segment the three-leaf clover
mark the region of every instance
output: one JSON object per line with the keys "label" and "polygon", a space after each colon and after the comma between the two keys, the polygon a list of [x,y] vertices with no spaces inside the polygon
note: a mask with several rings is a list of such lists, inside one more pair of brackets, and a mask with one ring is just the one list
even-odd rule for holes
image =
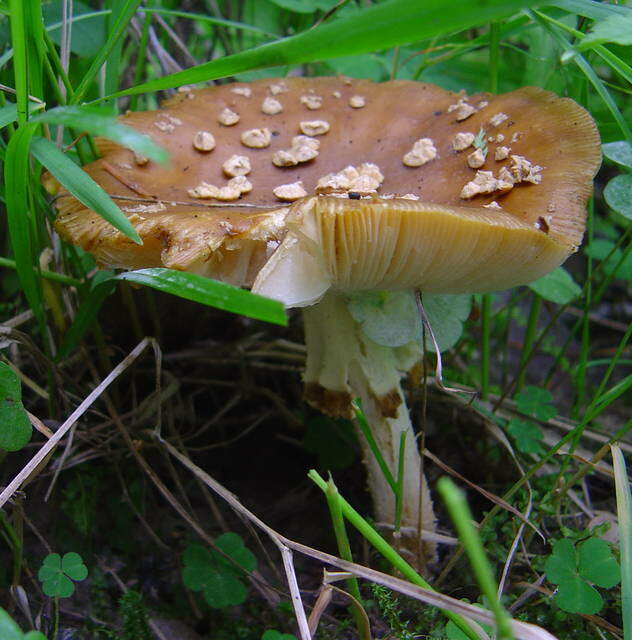
{"label": "three-leaf clover", "polygon": [[[194,591],[202,591],[205,599],[209,606],[216,608],[222,608],[243,603],[246,599],[247,589],[242,580],[243,573],[220,553],[206,548],[198,544],[191,544],[185,551],[183,555],[183,583],[190,589]],[[226,533],[218,537],[215,542],[217,548],[232,559],[238,565],[248,572],[253,571],[256,567],[256,558],[244,544],[242,538],[236,533]]]}
{"label": "three-leaf clover", "polygon": [[603,603],[601,595],[592,585],[604,588],[611,588],[620,582],[620,569],[607,543],[599,538],[591,537],[575,547],[569,539],[557,540],[553,546],[553,552],[545,562],[545,571],[549,580],[558,586],[554,600],[560,608],[571,613],[594,614],[601,610]]}
{"label": "three-leaf clover", "polygon": [[52,553],[45,557],[41,567],[38,573],[38,577],[42,584],[42,588],[45,594],[50,597],[59,597],[64,598],[69,597],[74,593],[75,587],[73,581],[82,581],[88,576],[88,570],[80,555],[74,552],[69,552],[62,557],[56,553]]}

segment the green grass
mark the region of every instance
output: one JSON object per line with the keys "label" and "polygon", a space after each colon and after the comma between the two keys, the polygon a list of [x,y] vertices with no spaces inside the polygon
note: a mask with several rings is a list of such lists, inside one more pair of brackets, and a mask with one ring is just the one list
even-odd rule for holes
{"label": "green grass", "polygon": [[[176,0],[49,0],[0,0],[0,216],[2,228],[0,254],[0,358],[20,374],[24,407],[54,429],[130,349],[130,340],[152,333],[169,351],[161,376],[141,364],[81,421],[73,440],[50,460],[64,465],[50,503],[30,511],[51,480],[41,469],[0,522],[0,568],[0,594],[20,586],[34,613],[45,607],[43,630],[51,635],[53,611],[31,578],[48,552],[80,551],[92,575],[106,549],[124,566],[124,579],[138,582],[146,559],[162,553],[164,568],[176,567],[181,550],[207,530],[220,533],[228,516],[208,494],[154,453],[148,431],[164,416],[166,437],[192,456],[231,450],[233,439],[247,444],[265,423],[266,446],[256,439],[253,457],[290,441],[299,453],[266,469],[260,483],[276,478],[282,495],[291,495],[291,482],[299,483],[320,521],[305,521],[305,529],[329,531],[343,557],[397,570],[412,583],[470,599],[493,610],[502,629],[506,610],[563,638],[631,638],[629,551],[626,537],[610,545],[622,568],[622,584],[600,592],[605,604],[595,619],[558,607],[544,569],[554,539],[570,540],[574,549],[590,538],[590,512],[618,513],[621,533],[629,532],[630,511],[623,454],[630,443],[632,223],[626,189],[631,180],[632,60],[629,38],[619,25],[632,24],[628,6],[588,1],[458,0],[449,10],[444,0],[192,0],[184,10]],[[117,204],[79,167],[96,156],[95,136],[111,139],[159,162],[168,162],[165,151],[115,119],[127,109],[155,108],[168,91],[182,85],[288,74],[364,76],[380,82],[392,77],[437,83],[451,90],[506,92],[525,85],[538,85],[578,101],[593,114],[604,143],[621,143],[609,148],[591,205],[585,242],[556,283],[478,297],[458,345],[442,355],[445,382],[481,393],[473,403],[428,385],[418,393],[417,424],[430,424],[425,445],[475,485],[468,495],[475,528],[464,505],[451,508],[460,543],[452,550],[446,547],[435,576],[420,576],[377,532],[361,499],[363,482],[359,469],[334,470],[335,485],[310,474],[328,498],[334,525],[317,506],[326,501],[304,476],[314,462],[301,444],[304,423],[314,418],[296,391],[303,353],[286,341],[301,340],[298,329],[279,329],[289,321],[281,305],[199,276],[157,269],[120,274],[96,270],[92,257],[60,241],[53,229],[54,214],[40,178],[47,170],[76,197],[137,243],[142,241]],[[278,561],[270,561],[264,576],[275,584],[265,601],[252,586],[247,604],[237,613],[211,611],[182,588],[173,570],[160,586],[142,593],[149,610],[180,611],[222,640],[238,622],[244,638],[258,640],[265,628],[295,633],[291,616],[267,603],[276,588],[287,599]],[[119,631],[112,595],[118,581],[106,572],[82,622],[98,639]],[[208,319],[208,335],[187,335],[174,343],[165,294],[181,297],[181,309],[195,301],[212,309],[191,313]],[[461,638],[436,612],[401,599],[402,616],[420,633]],[[38,432],[23,452],[0,454],[4,464],[0,484],[5,486],[47,438]],[[550,391],[556,417],[524,410],[524,396],[533,386]],[[134,446],[150,460],[154,475],[142,475],[114,429],[132,429]],[[354,616],[360,630],[365,621],[355,605],[321,622],[320,638],[336,637],[335,616],[343,626]],[[394,476],[373,445],[401,511],[403,468]],[[508,560],[515,535],[521,541],[511,559],[504,593],[496,599],[494,579]],[[162,517],[166,484],[174,488],[179,506],[177,521]],[[349,590],[376,623],[370,592],[350,579]],[[30,630],[34,618],[3,595],[0,604]],[[217,470],[228,486],[253,480],[220,465]],[[244,527],[242,533],[263,564],[266,553]],[[93,525],[88,534],[71,525],[79,517]],[[615,483],[606,464],[613,444]],[[532,527],[523,527],[515,511],[527,513]],[[293,480],[281,480],[285,468],[299,470]],[[468,624],[456,617],[457,627],[471,635]],[[61,625],[73,623],[61,608]],[[426,463],[434,477],[445,472]],[[358,529],[346,532],[344,518]],[[256,513],[266,511],[253,497]],[[447,531],[448,515],[439,507]],[[120,486],[128,499],[120,504]],[[544,543],[533,529],[548,535]]]}

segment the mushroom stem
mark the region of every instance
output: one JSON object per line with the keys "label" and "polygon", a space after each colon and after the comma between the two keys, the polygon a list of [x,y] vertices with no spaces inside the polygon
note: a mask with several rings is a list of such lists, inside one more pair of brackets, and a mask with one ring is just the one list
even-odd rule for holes
{"label": "mushroom stem", "polygon": [[[352,418],[351,400],[359,398],[375,441],[393,477],[397,479],[401,433],[406,433],[404,460],[403,494],[400,530],[404,533],[397,545],[420,566],[435,557],[435,544],[424,538],[423,532],[434,532],[436,528],[429,490],[421,469],[421,461],[415,436],[401,386],[401,379],[420,358],[419,346],[412,342],[403,347],[391,348],[378,345],[367,337],[348,311],[343,295],[329,292],[320,302],[303,310],[307,353],[305,379],[307,401],[331,416]],[[364,435],[358,428],[358,434],[377,520],[390,528],[394,527],[396,515],[396,496]],[[419,544],[419,531],[423,542]]]}

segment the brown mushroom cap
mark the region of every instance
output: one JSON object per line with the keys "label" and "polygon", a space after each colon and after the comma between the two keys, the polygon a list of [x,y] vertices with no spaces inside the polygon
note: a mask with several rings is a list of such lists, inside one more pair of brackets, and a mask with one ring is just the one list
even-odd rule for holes
{"label": "brown mushroom cap", "polygon": [[[286,78],[181,92],[157,111],[129,113],[120,120],[151,137],[171,153],[170,167],[139,161],[130,150],[103,142],[103,158],[84,168],[117,201],[133,222],[145,245],[137,246],[62,189],[55,203],[59,211],[56,227],[65,238],[93,253],[102,264],[128,268],[167,266],[249,285],[278,243],[309,219],[319,230],[309,238],[324,244],[310,254],[331,285],[343,289],[420,287],[428,291],[480,291],[504,288],[533,280],[561,263],[580,244],[584,228],[585,206],[600,159],[599,135],[589,114],[573,101],[536,88],[525,88],[503,95],[477,94],[467,98],[428,84],[404,81],[382,83],[342,78]],[[274,188],[300,181],[309,195],[324,175],[364,163],[375,163],[385,178],[374,195],[360,200],[326,196],[300,201],[290,207],[274,197]],[[233,155],[247,156],[252,167],[247,176],[253,188],[231,204],[191,197],[189,191],[204,183],[222,188],[230,178],[221,167]],[[481,170],[498,175],[502,166],[518,171],[514,155],[535,165],[537,180],[517,182],[511,189],[462,198],[463,187]],[[329,130],[315,137],[319,144],[317,157],[293,166],[276,166],[271,159],[276,152],[291,149],[294,136],[302,135],[301,122],[326,121]],[[458,133],[478,134],[488,147],[483,166],[472,168],[467,160],[474,147],[456,152],[453,142]],[[402,160],[420,139],[430,139],[437,156],[415,167]],[[270,144],[257,149],[243,144],[242,133],[255,129],[270,129]],[[196,149],[193,139],[202,131],[213,135],[216,145],[211,151]],[[240,116],[233,126],[221,125],[217,118],[226,107]],[[261,110],[265,99],[273,96],[282,106],[281,110]],[[287,241],[268,274],[287,261]],[[497,147],[511,147],[506,159],[495,160]],[[260,290],[274,295],[275,285],[268,288],[262,280]],[[418,200],[400,198],[407,193]]]}

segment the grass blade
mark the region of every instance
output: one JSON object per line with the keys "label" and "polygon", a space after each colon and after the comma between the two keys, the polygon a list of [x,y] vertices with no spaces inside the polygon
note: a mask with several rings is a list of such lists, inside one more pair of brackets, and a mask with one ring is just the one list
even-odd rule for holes
{"label": "grass blade", "polygon": [[107,41],[96,57],[94,58],[90,67],[83,77],[73,96],[72,103],[76,104],[82,101],[92,82],[112,51],[123,35],[130,21],[142,0],[126,0],[124,4],[121,8],[109,34]]}
{"label": "grass blade", "polygon": [[122,124],[114,117],[94,108],[71,106],[64,106],[55,108],[33,117],[34,122],[67,126],[94,135],[106,138],[162,164],[166,164],[170,158],[168,152],[153,142],[150,137],[140,133],[132,128]]}
{"label": "grass blade", "polygon": [[205,14],[201,14],[175,10],[159,8],[147,7],[142,10],[148,14],[157,14],[184,18],[194,20],[197,22],[205,22],[234,28],[240,30],[247,31],[274,38],[279,38],[278,34],[268,32],[256,26],[231,20],[219,18]]}
{"label": "grass blade", "polygon": [[620,546],[621,562],[621,593],[624,636],[625,640],[632,640],[632,500],[624,456],[619,446],[614,443],[611,447],[614,469]]}
{"label": "grass blade", "polygon": [[31,150],[35,158],[73,195],[88,208],[93,210],[120,231],[137,244],[142,244],[142,240],[126,216],[103,189],[84,171],[71,160],[50,141],[41,137],[36,137],[32,139]]}
{"label": "grass blade", "polygon": [[468,557],[480,588],[495,616],[498,640],[507,640],[514,637],[510,622],[510,617],[502,606],[498,597],[496,582],[479,535],[472,523],[472,516],[464,495],[448,477],[442,477],[437,484],[437,490],[445,502],[462,544]]}
{"label": "grass blade", "polygon": [[95,320],[98,312],[105,299],[113,292],[116,280],[121,280],[143,285],[196,302],[245,316],[283,326],[287,326],[287,318],[283,305],[276,301],[253,294],[248,291],[217,281],[199,275],[162,268],[152,268],[123,273],[116,276],[105,272],[86,297],[64,339],[59,351],[59,359],[68,356],[76,347]]}
{"label": "grass blade", "polygon": [[[409,581],[426,589],[433,590],[432,586],[417,573],[414,568],[395,551],[388,543],[344,498],[338,493],[338,504],[344,516],[377,551],[396,569]],[[447,610],[441,611],[458,626],[470,640],[478,640],[478,635],[470,626],[469,622],[459,615]],[[328,485],[318,472],[312,469],[307,475],[326,495],[328,490]]]}
{"label": "grass blade", "polygon": [[13,65],[14,71],[17,106],[18,122],[22,125],[28,120],[28,70],[27,43],[25,17],[26,7],[23,0],[10,0],[10,16],[11,36],[13,47]]}
{"label": "grass blade", "polygon": [[358,399],[352,402],[352,408],[359,426],[376,460],[385,479],[391,488],[396,497],[398,494],[398,485],[376,442],[364,413],[362,410]]}
{"label": "grass blade", "polygon": [[287,326],[287,318],[284,307],[280,302],[251,293],[245,290],[200,275],[162,268],[151,268],[124,273],[118,276],[119,279],[144,285],[190,300],[252,318],[280,325]]}
{"label": "grass blade", "polygon": [[37,262],[34,214],[30,206],[29,189],[29,147],[35,129],[34,125],[26,125],[18,130],[12,137],[7,148],[4,169],[4,183],[12,187],[5,190],[5,200],[10,240],[22,289],[33,312],[38,320],[41,329],[45,327],[45,318],[40,281],[37,271]]}
{"label": "grass blade", "polygon": [[340,18],[293,36],[233,55],[225,57],[121,91],[108,98],[153,91],[220,78],[244,71],[282,65],[292,65],[375,51],[422,40],[508,17],[523,8],[540,4],[521,0],[458,0],[452,3],[451,10],[447,12],[444,0],[387,0],[348,17]]}

